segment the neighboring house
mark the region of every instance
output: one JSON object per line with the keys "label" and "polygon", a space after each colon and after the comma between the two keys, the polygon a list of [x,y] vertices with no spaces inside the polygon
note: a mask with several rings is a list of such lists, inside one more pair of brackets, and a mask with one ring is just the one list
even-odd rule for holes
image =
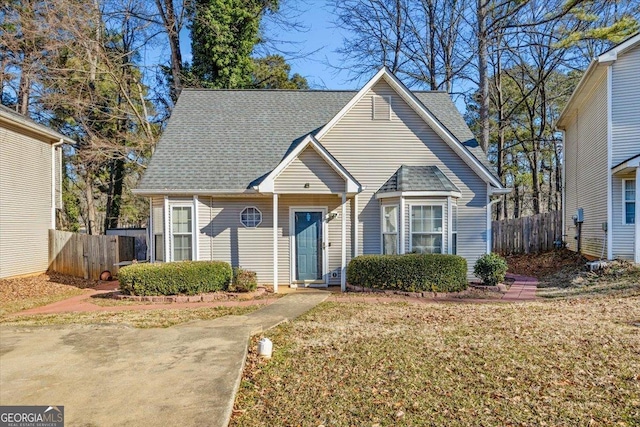
{"label": "neighboring house", "polygon": [[62,208],[61,181],[61,169],[62,161],[61,144],[74,142],[64,136],[21,115],[0,105],[0,278],[46,272],[48,265],[48,229],[55,229],[55,210]]}
{"label": "neighboring house", "polygon": [[637,202],[640,198],[640,188],[637,184],[640,171],[640,33],[599,56],[592,61],[565,108],[558,122],[558,128],[564,132],[564,231],[570,249],[576,251],[578,227],[574,224],[573,217],[580,207],[583,211],[584,222],[581,227],[581,253],[594,257],[611,259],[620,258],[640,262],[640,224],[637,213]]}
{"label": "neighboring house", "polygon": [[341,285],[344,290],[346,266],[353,255],[420,252],[455,253],[468,259],[470,279],[476,258],[491,249],[490,197],[508,192],[500,183],[486,157],[448,95],[440,92],[411,92],[386,69],[382,69],[359,91],[215,90],[184,90],[136,192],[150,198],[151,261],[222,260],[257,272],[260,284],[314,286]]}

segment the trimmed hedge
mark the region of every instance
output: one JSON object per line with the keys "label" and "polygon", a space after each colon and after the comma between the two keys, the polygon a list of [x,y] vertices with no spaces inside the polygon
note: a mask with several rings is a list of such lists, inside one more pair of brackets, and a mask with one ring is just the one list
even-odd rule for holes
{"label": "trimmed hedge", "polygon": [[232,269],[229,263],[218,261],[183,261],[179,262],[146,264],[134,264],[120,269],[118,276],[121,291],[126,294],[143,296],[164,295],[176,295],[183,294],[190,295],[227,290],[232,278]]}
{"label": "trimmed hedge", "polygon": [[433,254],[408,254],[404,255],[371,255],[359,256],[351,260],[347,269],[347,280],[351,285],[362,286],[377,289],[389,289],[413,292],[454,292],[461,291],[467,288],[467,263],[465,259],[455,255]]}

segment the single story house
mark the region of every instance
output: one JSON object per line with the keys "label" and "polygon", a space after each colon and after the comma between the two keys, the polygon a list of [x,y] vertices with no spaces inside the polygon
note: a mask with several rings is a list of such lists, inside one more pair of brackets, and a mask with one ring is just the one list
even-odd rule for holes
{"label": "single story house", "polygon": [[345,285],[347,262],[357,255],[419,252],[459,254],[468,260],[470,279],[476,258],[491,250],[491,198],[509,192],[495,175],[493,168],[446,92],[412,92],[384,67],[360,91],[268,90],[183,90],[147,169],[135,192],[150,199],[150,249],[152,261],[223,260],[257,272],[259,283],[272,285],[311,286]]}
{"label": "single story house", "polygon": [[0,105],[0,278],[4,278],[45,272],[48,268],[48,229],[55,229],[56,209],[62,208],[62,143],[74,143],[70,139],[17,113],[10,109]]}
{"label": "single story house", "polygon": [[559,118],[557,127],[564,132],[564,161],[563,165],[564,197],[563,203],[564,217],[563,225],[569,248],[583,253],[594,258],[624,259],[640,263],[640,222],[637,216],[637,202],[640,198],[640,187],[637,182],[640,175],[640,79],[638,75],[640,68],[640,34],[637,34],[593,59]]}

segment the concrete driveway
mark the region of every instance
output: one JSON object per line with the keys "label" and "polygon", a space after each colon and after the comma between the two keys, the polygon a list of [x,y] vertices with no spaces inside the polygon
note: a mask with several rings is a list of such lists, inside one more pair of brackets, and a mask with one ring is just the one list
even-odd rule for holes
{"label": "concrete driveway", "polygon": [[198,321],[163,329],[136,329],[123,326],[0,327],[0,405],[64,405],[66,426],[133,425],[227,426],[235,395],[241,378],[249,337],[284,321],[295,318],[324,300],[328,292],[291,294],[264,308],[245,316],[229,316],[209,321]]}

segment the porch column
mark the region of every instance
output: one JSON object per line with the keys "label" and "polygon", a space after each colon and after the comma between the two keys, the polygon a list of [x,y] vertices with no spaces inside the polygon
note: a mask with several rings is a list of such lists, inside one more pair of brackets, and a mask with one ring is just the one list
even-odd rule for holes
{"label": "porch column", "polygon": [[404,255],[406,251],[405,236],[405,198],[401,196],[400,199],[399,224],[399,242],[400,248],[399,253]]}
{"label": "porch column", "polygon": [[359,249],[359,223],[358,225],[359,220],[358,205],[358,194],[355,194],[353,201],[354,205],[353,216],[353,240],[352,244],[353,248],[353,257],[357,257]]}
{"label": "porch column", "polygon": [[640,264],[640,165],[636,166],[635,181],[635,220],[635,250],[634,261],[636,264]]}
{"label": "porch column", "polygon": [[274,192],[273,197],[273,287],[274,293],[278,293],[278,194]]}
{"label": "porch column", "polygon": [[346,191],[342,195],[342,199],[341,226],[341,290],[342,292],[346,291],[346,211]]}

